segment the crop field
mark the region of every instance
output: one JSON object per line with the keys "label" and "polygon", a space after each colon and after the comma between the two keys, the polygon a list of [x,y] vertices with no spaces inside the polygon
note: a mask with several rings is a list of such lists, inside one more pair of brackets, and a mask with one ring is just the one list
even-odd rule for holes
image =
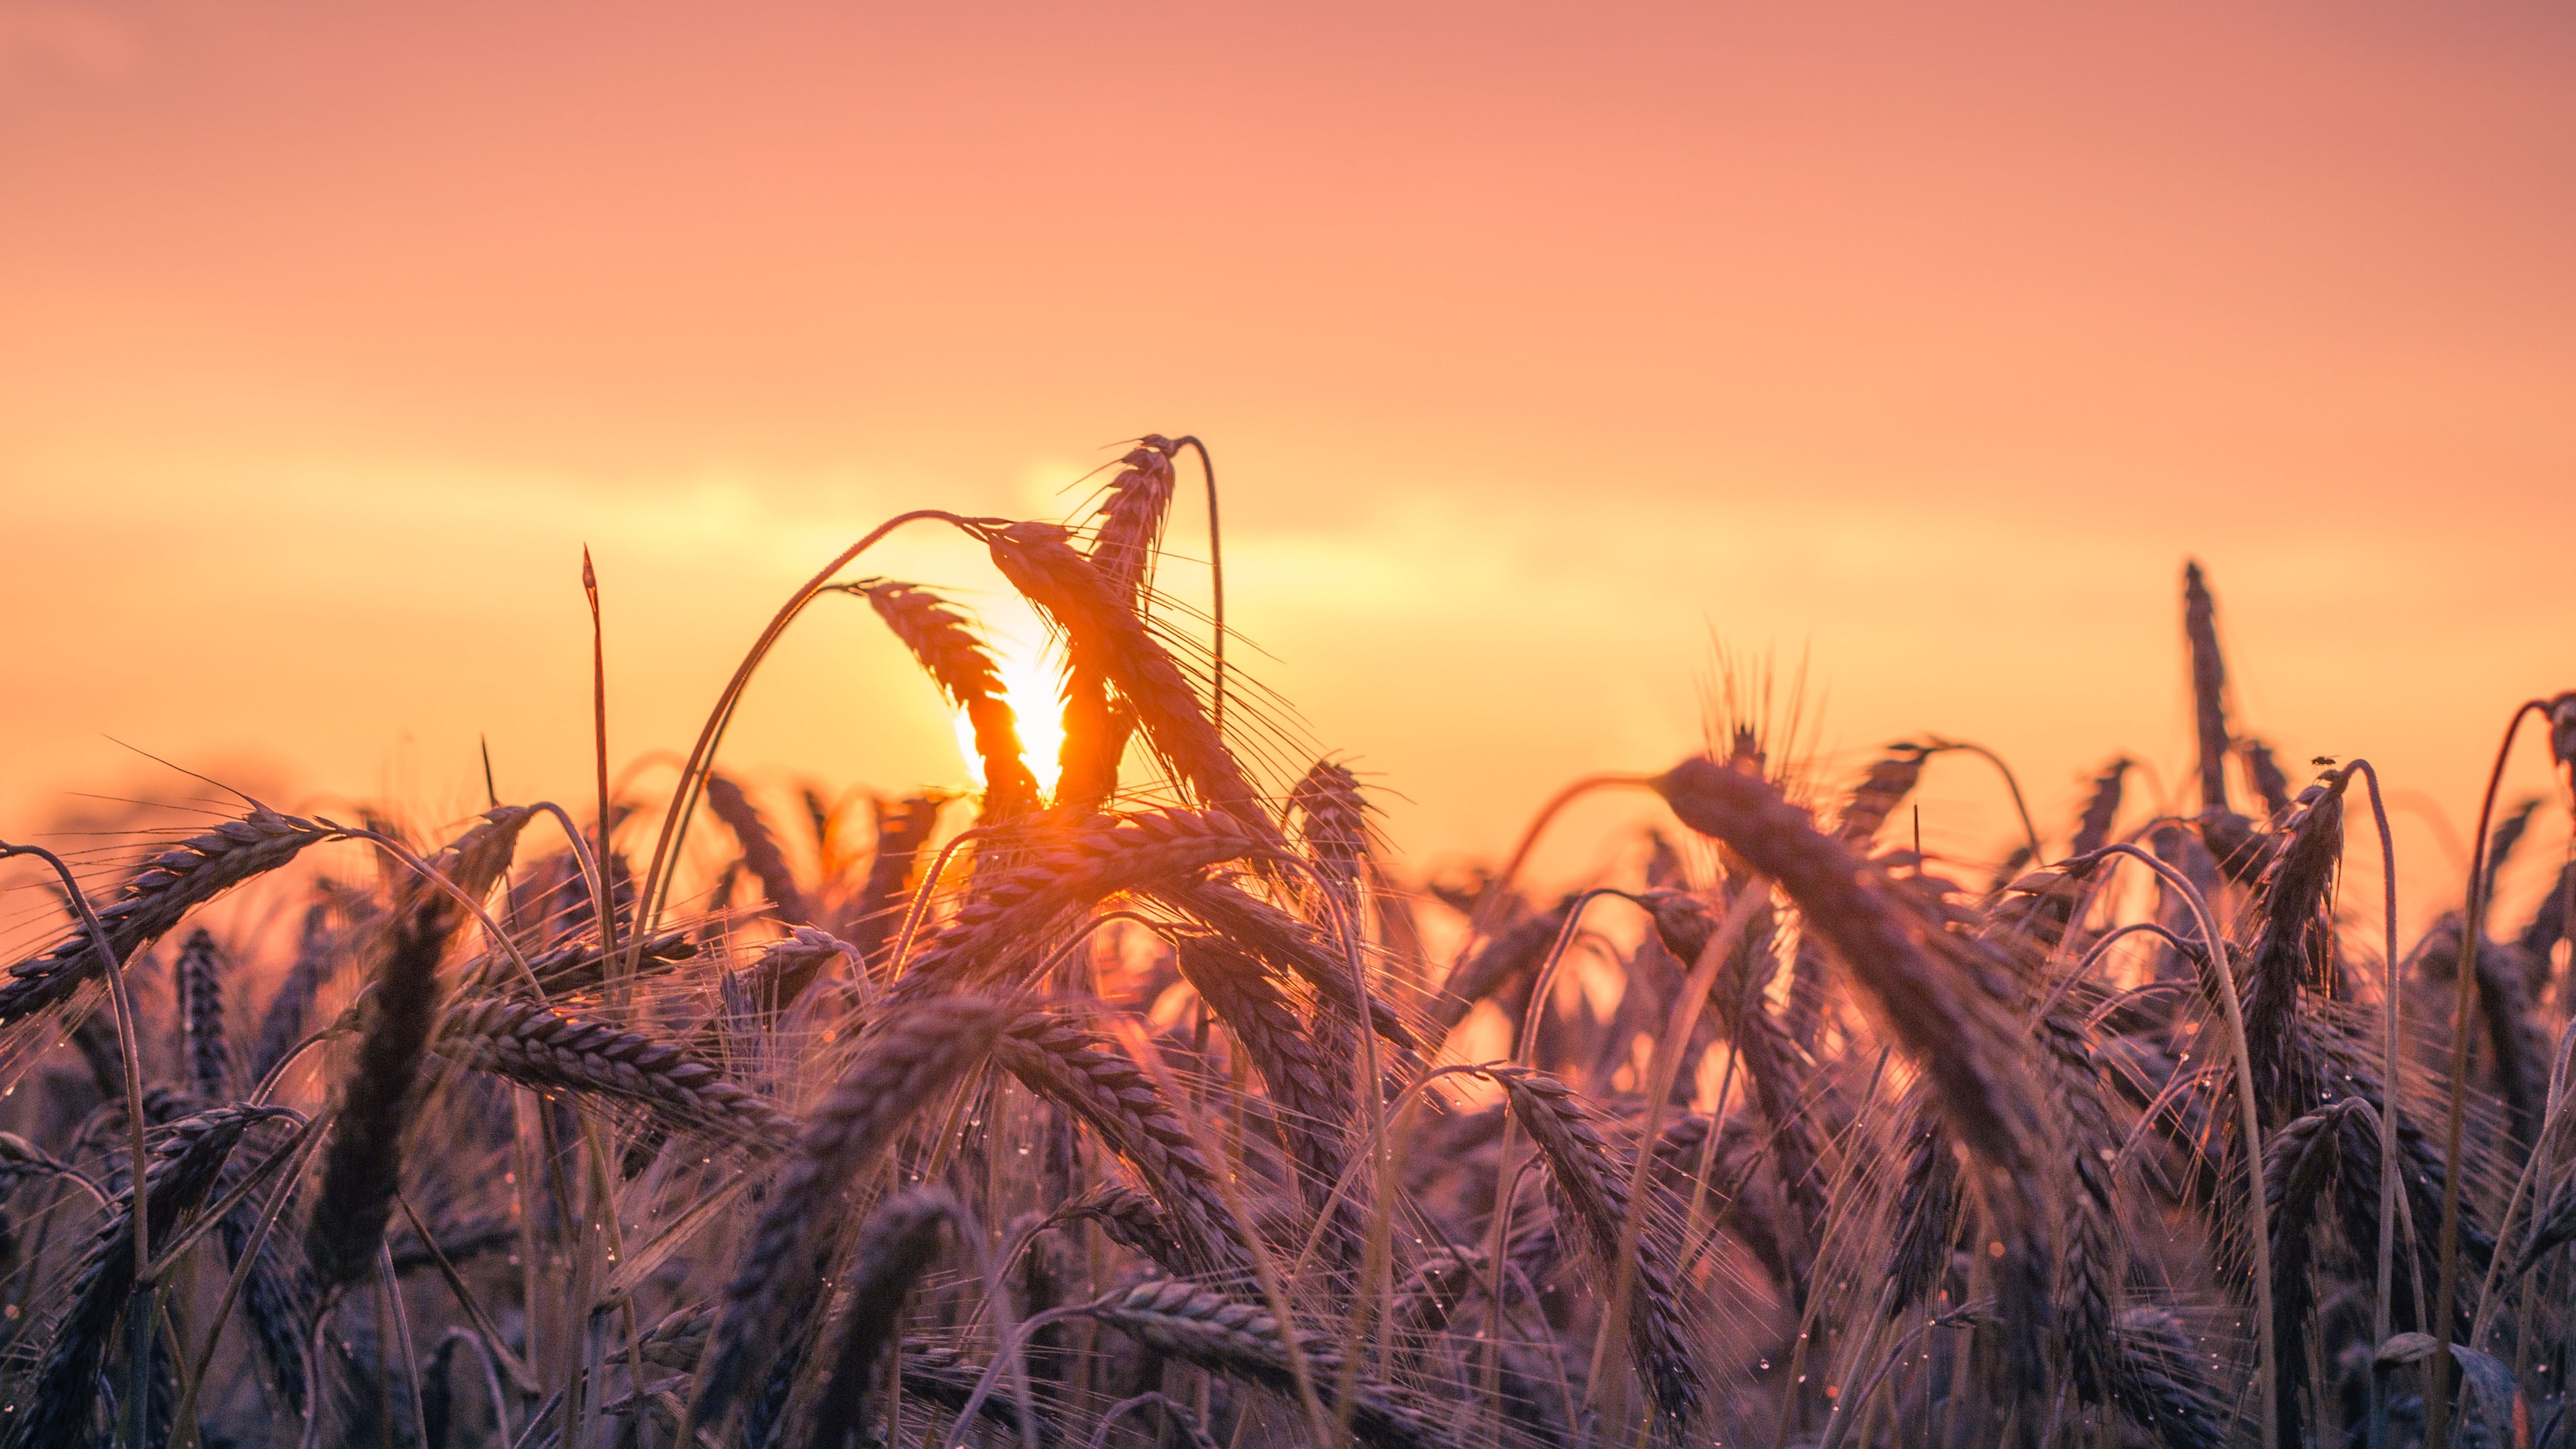
{"label": "crop field", "polygon": [[[2176,593],[2198,748],[2164,777],[2108,756],[2078,819],[2032,818],[1981,861],[1926,858],[1908,798],[1936,770],[2022,800],[2005,762],[1972,742],[1916,735],[1847,779],[1812,764],[1793,701],[1741,670],[1715,691],[1702,750],[1615,776],[1497,783],[1546,806],[1472,872],[1427,876],[1386,846],[1369,780],[1305,744],[1228,643],[1221,584],[1205,616],[1155,588],[1175,493],[1216,483],[1203,445],[1145,437],[1068,523],[905,513],[828,563],[751,646],[687,754],[619,760],[464,820],[422,820],[399,799],[332,811],[241,798],[185,827],[10,837],[0,1044],[0,1426],[6,1445],[1031,1449],[1586,1449],[2567,1444],[2576,1319],[2576,1147],[2567,1100],[2575,868],[2526,858],[2564,833],[2576,700],[2548,678],[2497,730],[2513,759],[2554,758],[2556,795],[2479,801],[2459,909],[2401,939],[2385,785],[2365,759],[2290,761],[2232,727],[2213,580],[2185,566]],[[728,772],[725,728],[779,636],[819,608],[872,610],[956,713],[977,789],[909,795]],[[962,532],[1050,627],[1059,674],[1014,689],[952,581],[876,577],[866,549],[895,528]],[[1569,800],[1609,791],[1656,803],[1653,828],[1600,844],[1592,877],[1541,881],[1524,863]],[[2488,905],[2506,866],[2555,881],[2507,914]],[[2347,871],[2382,912],[2339,905]]]}

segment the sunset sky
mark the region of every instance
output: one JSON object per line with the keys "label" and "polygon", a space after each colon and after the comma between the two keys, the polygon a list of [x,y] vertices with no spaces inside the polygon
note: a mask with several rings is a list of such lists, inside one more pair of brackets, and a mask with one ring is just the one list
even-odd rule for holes
{"label": "sunset sky", "polygon": [[[503,796],[586,799],[591,740],[581,547],[599,560],[616,757],[687,744],[739,653],[794,584],[880,519],[910,507],[1060,517],[1134,434],[1195,432],[1218,460],[1237,658],[1388,795],[1388,830],[1418,862],[1496,853],[1554,785],[1595,768],[1661,768],[1694,748],[1718,650],[1806,675],[1816,741],[1838,780],[1896,736],[1930,730],[1984,741],[2016,762],[2046,827],[2062,830],[2091,771],[2125,749],[2179,782],[2189,750],[2178,594],[2186,554],[2212,570],[2245,720],[2291,758],[2366,755],[2466,828],[2505,713],[2576,678],[2576,12],[2550,5],[1778,6],[356,5],[0,1],[0,701],[0,836],[36,834],[80,792],[203,794],[140,750],[316,808],[389,793],[438,818],[481,804],[477,736],[488,736]],[[830,599],[768,666],[731,738],[729,768],[897,788],[964,778],[946,713],[864,608]],[[1991,778],[1944,762],[1922,795],[1927,842],[1981,856],[2008,837]],[[973,549],[922,531],[861,567],[951,586],[1009,623],[1000,583]],[[1163,582],[1203,601],[1204,512],[1186,496]],[[1639,807],[1606,801],[1572,823],[1552,869],[1577,871]],[[2412,865],[2447,877],[2436,838],[2410,814],[2398,826]]]}

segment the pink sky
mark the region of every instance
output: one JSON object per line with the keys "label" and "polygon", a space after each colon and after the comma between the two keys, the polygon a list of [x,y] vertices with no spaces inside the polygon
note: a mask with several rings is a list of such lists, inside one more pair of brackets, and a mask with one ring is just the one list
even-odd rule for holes
{"label": "pink sky", "polygon": [[[1056,7],[347,6],[0,0],[0,561],[16,605],[0,646],[0,833],[25,834],[78,789],[190,791],[109,740],[326,799],[394,790],[435,814],[479,801],[478,733],[491,739],[504,793],[580,796],[589,754],[580,546],[598,553],[609,614],[615,751],[685,744],[734,658],[792,584],[881,517],[911,506],[1056,515],[1108,442],[1152,429],[1207,437],[1222,468],[1234,618],[1311,735],[1394,789],[1392,833],[1419,856],[1493,851],[1553,784],[1591,768],[1663,766],[1692,747],[1712,643],[1810,665],[1838,769],[1897,734],[1938,729],[2011,755],[2054,824],[2098,761],[2125,748],[2178,773],[2187,737],[2175,593],[2186,552],[2213,569],[2248,723],[2305,756],[2367,754],[2462,821],[2509,705],[2576,684],[2576,85],[2576,19],[2551,6],[1778,7]],[[943,712],[855,608],[814,617],[757,688],[732,745],[739,768],[894,786],[963,778]],[[1924,795],[1931,840],[1983,852],[2006,826],[1988,782],[1961,765]],[[973,553],[923,539],[882,566],[999,602]],[[1628,806],[1576,820],[1558,866],[1579,867]]]}

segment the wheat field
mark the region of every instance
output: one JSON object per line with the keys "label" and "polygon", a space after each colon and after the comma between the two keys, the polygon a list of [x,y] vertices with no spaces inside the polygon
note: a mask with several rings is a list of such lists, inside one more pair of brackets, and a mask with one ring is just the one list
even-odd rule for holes
{"label": "wheat field", "polygon": [[[1926,736],[1889,746],[1859,779],[1826,777],[1755,679],[1721,693],[1700,755],[1569,784],[1475,875],[1424,879],[1386,849],[1360,776],[1312,752],[1226,650],[1227,626],[1156,591],[1166,514],[1209,463],[1194,439],[1144,438],[1072,524],[906,513],[829,564],[756,642],[678,768],[599,759],[596,776],[456,822],[416,820],[397,801],[326,817],[251,801],[189,830],[18,844],[0,1019],[0,1419],[9,1445],[1022,1447],[1026,1449],[1679,1449],[1683,1446],[2562,1445],[2575,1436],[2561,1387],[2576,1358],[2576,1170],[2567,1110],[2571,865],[2515,920],[2485,906],[2532,824],[2570,801],[2483,802],[2460,910],[2400,940],[2383,784],[2365,760],[2319,761],[2310,778],[2231,726],[2211,583],[2188,567],[2179,600],[2199,746],[2163,798],[2109,758],[2078,820],[2021,820],[1998,865],[1924,858],[1907,807],[1925,771],[2002,767],[1976,744]],[[727,773],[724,728],[775,639],[810,607],[872,610],[958,714],[979,788],[901,797]],[[962,531],[1054,630],[1060,697],[1011,696],[974,617],[931,585],[868,575],[865,547],[895,527]],[[1604,847],[1595,877],[1541,884],[1520,867],[1565,801],[1597,791],[1657,797],[1660,825]],[[2537,679],[2504,745],[2576,760],[2576,697]],[[2385,914],[2338,909],[2347,869],[2385,878]]]}

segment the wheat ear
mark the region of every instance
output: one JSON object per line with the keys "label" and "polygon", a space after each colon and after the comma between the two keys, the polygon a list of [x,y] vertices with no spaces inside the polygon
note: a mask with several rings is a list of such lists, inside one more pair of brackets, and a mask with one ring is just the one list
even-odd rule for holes
{"label": "wheat ear", "polygon": [[992,1046],[994,1061],[1035,1093],[1085,1120],[1139,1174],[1180,1234],[1189,1255],[1202,1271],[1240,1272],[1245,1266],[1244,1250],[1228,1227],[1229,1215],[1209,1164],[1189,1127],[1141,1066],[1076,1022],[1052,1012],[1028,1012],[1014,1019]]}
{"label": "wheat ear", "polygon": [[[852,941],[859,948],[857,960],[875,963],[888,943],[906,902],[908,884],[927,842],[936,831],[944,797],[934,792],[891,801],[872,801],[876,830],[873,852],[859,902],[849,918]],[[988,788],[983,818],[1001,821],[993,794]]]}
{"label": "wheat ear", "polygon": [[916,1284],[944,1252],[960,1209],[945,1189],[925,1188],[898,1194],[879,1207],[860,1232],[845,1285],[847,1298],[834,1367],[811,1413],[815,1428],[808,1449],[837,1449],[865,1436],[867,1403],[887,1348],[898,1339],[902,1309]]}
{"label": "wheat ear", "polygon": [[1289,795],[1290,810],[1299,823],[1299,836],[1320,885],[1340,902],[1342,918],[1357,921],[1361,887],[1370,874],[1371,860],[1367,801],[1352,770],[1338,761],[1319,759]]}
{"label": "wheat ear", "polygon": [[868,1030],[847,1073],[813,1112],[737,1262],[689,1417],[717,1428],[771,1358],[773,1345],[802,1318],[819,1267],[813,1241],[834,1214],[835,1199],[859,1172],[884,1154],[915,1113],[981,1062],[1014,1011],[984,997],[942,997],[892,1010]]}
{"label": "wheat ear", "polygon": [[1205,867],[1269,851],[1263,837],[1226,814],[1161,809],[1119,817],[1097,817],[1072,824],[1048,817],[998,838],[1014,863],[977,885],[955,914],[903,964],[897,999],[918,999],[993,980],[1027,954],[1022,938],[1068,912],[1087,907],[1119,892],[1148,888]]}
{"label": "wheat ear", "polygon": [[723,773],[709,775],[704,791],[709,809],[733,832],[742,851],[743,862],[760,883],[779,920],[795,927],[812,921],[811,907],[767,822],[739,784]]}
{"label": "wheat ear", "polygon": [[1040,523],[1016,523],[989,536],[991,557],[1007,579],[1065,631],[1074,671],[1097,670],[1132,709],[1152,748],[1205,805],[1231,815],[1274,847],[1285,846],[1255,786],[1223,742],[1189,682],[1138,612],[1118,598],[1114,581],[1072,547],[1064,528]]}
{"label": "wheat ear", "polygon": [[1846,842],[1863,846],[1874,838],[1891,812],[1916,788],[1932,750],[1912,741],[1900,741],[1887,746],[1887,753],[1875,762],[1844,804],[1835,831]]}
{"label": "wheat ear", "polygon": [[1295,1163],[1311,1211],[1333,1211],[1339,1248],[1356,1248],[1365,1229],[1353,1204],[1327,1204],[1348,1160],[1343,1136],[1355,1117],[1348,1076],[1332,1068],[1277,985],[1253,958],[1218,936],[1187,935],[1176,944],[1179,971],[1233,1035],[1261,1077],[1276,1112],[1280,1133]]}
{"label": "wheat ear", "polygon": [[340,955],[330,925],[330,907],[318,903],[307,908],[295,957],[262,1016],[251,1072],[253,1081],[264,1081],[306,1032],[306,1022],[319,992],[339,963]]}
{"label": "wheat ear", "polygon": [[358,1281],[374,1264],[400,1175],[403,1135],[410,1118],[410,1099],[438,1007],[438,964],[460,913],[447,895],[426,887],[414,887],[408,904],[397,909],[389,926],[384,956],[369,1000],[355,1063],[340,1087],[338,1108],[322,1151],[323,1171],[305,1238],[307,1262],[318,1286],[328,1292]]}
{"label": "wheat ear", "polygon": [[[2348,1123],[2359,1124],[2369,1112],[2364,1103],[2349,1098],[2286,1123],[2266,1144],[2267,1162],[2264,1176],[2271,1241],[2272,1307],[2282,1374],[2274,1405],[2279,1443],[2302,1443],[2301,1391],[2306,1385],[2306,1333],[2313,1302],[2310,1273],[2314,1235],[2323,1204],[2335,1188]],[[2330,1390],[2322,1382],[2314,1388],[2321,1395]]]}
{"label": "wheat ear", "polygon": [[1352,979],[1347,955],[1311,925],[1227,881],[1200,875],[1168,877],[1148,887],[1149,892],[1262,958],[1292,972],[1313,987],[1324,1005],[1347,1021],[1359,1022],[1363,1011],[1379,1038],[1411,1052],[1422,1049],[1422,1040],[1391,1007],[1372,993],[1363,1005]]}
{"label": "wheat ear", "polygon": [[796,1138],[795,1119],[680,1047],[636,1028],[619,1026],[522,998],[487,998],[458,1006],[442,1016],[433,1049],[440,1056],[542,1091],[559,1090],[603,1095],[643,1104],[667,1125],[783,1148]]}
{"label": "wheat ear", "polygon": [[1530,1135],[1547,1165],[1551,1183],[1582,1228],[1590,1260],[1606,1281],[1620,1260],[1623,1241],[1633,1241],[1635,1281],[1627,1295],[1627,1331],[1632,1354],[1662,1418],[1677,1429],[1688,1425],[1700,1406],[1703,1389],[1679,1290],[1663,1247],[1652,1232],[1627,1232],[1630,1217],[1642,1208],[1632,1201],[1629,1178],[1574,1091],[1556,1078],[1533,1068],[1495,1065],[1483,1073],[1504,1088],[1514,1116]]}
{"label": "wheat ear", "polygon": [[[1140,447],[1127,454],[1124,469],[1112,481],[1087,558],[1105,579],[1114,605],[1141,619],[1149,598],[1148,583],[1174,486],[1169,457],[1154,448]],[[1123,701],[1113,700],[1105,651],[1091,648],[1069,649],[1056,797],[1060,806],[1095,809],[1117,790],[1119,766],[1138,721]]]}
{"label": "wheat ear", "polygon": [[224,965],[222,953],[211,934],[201,928],[192,932],[182,947],[173,970],[181,1005],[190,1078],[195,1091],[210,1102],[228,1100],[233,1058],[226,1029]]}
{"label": "wheat ear", "polygon": [[2200,792],[2205,811],[2227,810],[2225,763],[2229,742],[2225,708],[2226,671],[2215,627],[2215,604],[2199,562],[2190,560],[2185,567],[2185,627],[2194,700]]}
{"label": "wheat ear", "polygon": [[2097,850],[2108,841],[2123,801],[2125,775],[2136,763],[2124,755],[2114,759],[2096,779],[2069,847],[2070,855],[2082,856]]}
{"label": "wheat ear", "polygon": [[1118,1183],[1104,1184],[1055,1210],[1051,1216],[1061,1221],[1086,1220],[1094,1223],[1113,1241],[1183,1277],[1193,1270],[1187,1263],[1170,1219],[1148,1195]]}
{"label": "wheat ear", "polygon": [[864,597],[946,697],[968,717],[985,780],[983,824],[1014,819],[1039,807],[1039,788],[1024,759],[1016,719],[987,646],[965,615],[930,591],[909,583],[874,578],[846,587]]}
{"label": "wheat ear", "polygon": [[[1490,938],[1471,955],[1460,961],[1440,984],[1433,1020],[1444,1032],[1454,1030],[1478,1002],[1532,978],[1556,946],[1579,894],[1568,894],[1548,910],[1526,915]],[[1517,1021],[1513,1051],[1519,1052]],[[1506,1004],[1506,1016],[1519,1016]]]}
{"label": "wheat ear", "polygon": [[2220,1449],[2229,1441],[2219,1399],[2200,1370],[2199,1357],[2180,1323],[2169,1313],[2155,1308],[2131,1308],[2122,1314],[2112,1335],[2113,1393],[2131,1419],[2149,1431],[2162,1449]]}
{"label": "wheat ear", "polygon": [[1998,1266],[2017,1383],[2027,1402],[2039,1396],[2040,1351],[2051,1315],[2046,1283],[2048,1215],[2040,1194],[2047,1175],[2040,1159],[2017,1023],[2000,1006],[2011,983],[1983,979],[1932,947],[1951,947],[1944,934],[1922,922],[1914,908],[1758,776],[1702,758],[1686,761],[1653,783],[1686,825],[1725,842],[1778,884],[1799,907],[1804,925],[1829,942],[1931,1083],[1952,1133],[1980,1162],[1972,1183],[2007,1248]]}
{"label": "wheat ear", "polygon": [[[82,1441],[115,1322],[135,1298],[134,1246],[137,1230],[133,1191],[128,1190],[99,1229],[65,1293],[70,1306],[57,1327],[10,1439],[11,1449],[43,1449]],[[146,1238],[165,1238],[183,1213],[196,1207],[215,1187],[230,1152],[251,1125],[283,1111],[225,1107],[192,1114],[168,1125],[155,1148],[142,1187]]]}
{"label": "wheat ear", "polygon": [[2330,896],[2343,847],[2343,785],[2348,776],[2340,773],[2302,795],[2299,807],[2282,828],[2256,895],[2261,924],[2246,959],[2248,987],[2241,1003],[2251,1058],[2268,1125],[2288,1121],[2317,1098],[2309,1056],[2304,998],[2308,993],[2333,996]]}
{"label": "wheat ear", "polygon": [[[1268,1311],[1184,1281],[1163,1281],[1108,1295],[1077,1311],[1163,1353],[1285,1394],[1295,1387],[1280,1322]],[[1375,1449],[1445,1449],[1451,1441],[1437,1426],[1389,1387],[1363,1377],[1355,1380],[1327,1372],[1340,1364],[1333,1340],[1321,1334],[1300,1334],[1300,1348],[1313,1368],[1312,1383],[1329,1400],[1337,1381],[1350,1383],[1349,1416],[1351,1432]]]}
{"label": "wheat ear", "polygon": [[[238,884],[285,865],[310,846],[345,834],[344,827],[260,809],[160,851],[125,881],[97,914],[119,961],[127,960],[175,927],[189,911]],[[63,1001],[100,969],[99,957],[90,938],[83,933],[12,967],[0,985],[0,1025],[7,1025]]]}

